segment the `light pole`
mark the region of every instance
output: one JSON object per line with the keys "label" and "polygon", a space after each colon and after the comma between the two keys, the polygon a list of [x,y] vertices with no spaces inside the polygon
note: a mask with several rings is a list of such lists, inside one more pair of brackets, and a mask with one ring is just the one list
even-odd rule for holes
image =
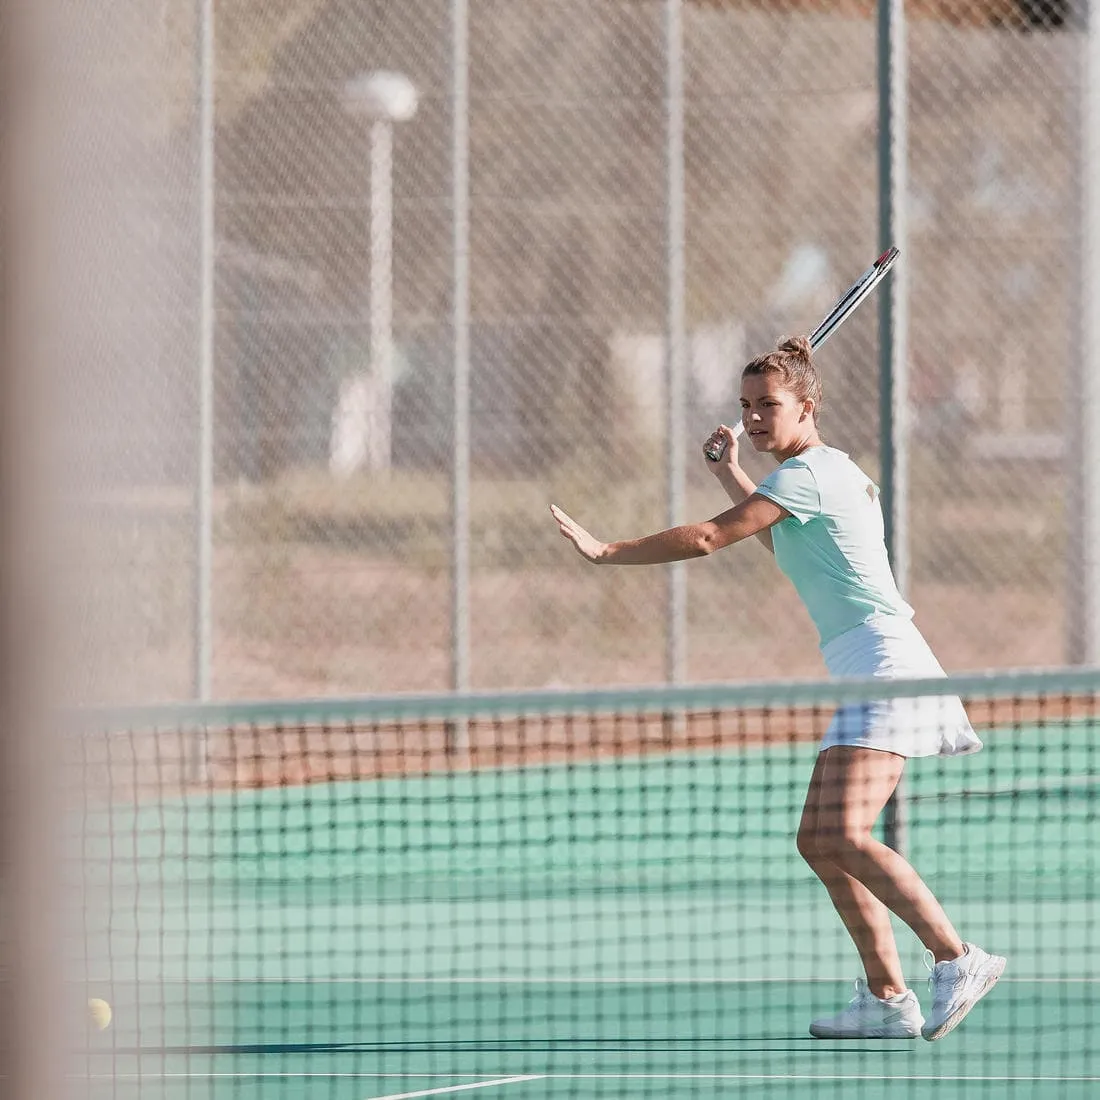
{"label": "light pole", "polygon": [[370,122],[370,368],[342,381],[329,461],[333,473],[345,476],[365,466],[372,470],[389,470],[391,463],[393,372],[392,331],[392,143],[393,123],[411,119],[416,113],[419,98],[415,87],[407,77],[397,72],[378,71],[355,76],[345,84],[343,102],[348,112]]}

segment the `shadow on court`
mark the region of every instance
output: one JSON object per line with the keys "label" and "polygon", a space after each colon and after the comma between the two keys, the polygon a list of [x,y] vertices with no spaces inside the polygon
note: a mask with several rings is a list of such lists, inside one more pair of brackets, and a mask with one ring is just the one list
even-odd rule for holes
{"label": "shadow on court", "polygon": [[[235,1098],[252,1096],[344,1100],[451,1094],[462,1083],[520,1078],[505,1085],[482,1085],[486,1098],[591,1097],[762,1095],[769,1097],[881,1096],[886,1088],[892,1097],[1082,1097],[1100,1095],[1100,1053],[1091,1039],[1100,1020],[1100,988],[1089,982],[1004,982],[991,993],[957,1031],[941,1041],[818,1041],[797,1032],[817,1012],[832,1009],[848,988],[841,983],[699,984],[675,989],[678,1022],[658,1010],[670,1007],[654,988],[625,984],[612,989],[562,985],[471,991],[418,984],[326,983],[200,983],[196,987],[154,990],[175,998],[158,1013],[144,1003],[140,1029],[128,1025],[124,1006],[117,1029],[92,1036],[83,1060],[90,1096],[127,1097],[128,1081],[142,1082],[141,1096]],[[604,1026],[582,1029],[578,1021],[599,1011]]]}

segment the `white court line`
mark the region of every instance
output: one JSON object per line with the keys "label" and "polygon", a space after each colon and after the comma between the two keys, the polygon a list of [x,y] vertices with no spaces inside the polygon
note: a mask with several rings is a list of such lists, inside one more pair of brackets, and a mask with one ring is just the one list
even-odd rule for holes
{"label": "white court line", "polygon": [[[673,1074],[568,1074],[550,1073],[498,1079],[398,1095],[402,1097],[417,1097],[528,1080],[659,1080],[814,1081],[890,1081],[1040,1083],[1087,1083],[1100,1082],[1100,1076],[1014,1075],[972,1075],[830,1074],[693,1074],[689,1073]],[[310,1072],[259,1072],[103,1074],[69,1074],[70,1079],[86,1081],[251,1079],[372,1079],[396,1077],[408,1080],[415,1077],[445,1077],[453,1079],[458,1074],[425,1074]],[[395,1095],[371,1100],[398,1100]]]}
{"label": "white court line", "polygon": [[932,1075],[870,1074],[629,1074],[546,1074],[542,1079],[580,1080],[589,1079],[624,1080],[728,1080],[751,1081],[839,1081],[856,1080],[860,1081],[993,1082],[1048,1082],[1068,1083],[1099,1082],[1099,1076],[1036,1076],[954,1075],[936,1074]]}
{"label": "white court line", "polygon": [[435,1088],[419,1091],[396,1094],[388,1094],[384,1096],[370,1098],[370,1100],[412,1100],[412,1098],[438,1095],[449,1093],[541,1079],[543,1075],[524,1075],[476,1082],[458,1085]]}
{"label": "white court line", "polygon": [[[495,978],[215,978],[208,984],[215,986],[306,986],[315,984],[322,986],[609,986],[767,986],[782,982],[785,987],[791,985],[793,978],[556,978],[537,976],[529,978],[501,977]],[[1100,981],[1099,975],[1055,977],[1026,977],[997,978],[998,987],[1006,982],[1018,981],[1031,986],[1050,986],[1097,985]],[[841,975],[837,978],[798,978],[799,986],[851,986],[851,979]],[[927,974],[914,977],[910,981],[928,981]],[[110,979],[101,979],[100,985],[106,985]]]}

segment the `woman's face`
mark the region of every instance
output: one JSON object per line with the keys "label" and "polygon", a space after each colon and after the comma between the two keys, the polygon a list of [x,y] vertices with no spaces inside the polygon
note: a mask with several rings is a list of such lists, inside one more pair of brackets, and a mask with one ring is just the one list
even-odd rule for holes
{"label": "woman's face", "polygon": [[741,391],[742,421],[747,436],[756,451],[781,455],[798,451],[808,439],[816,438],[812,400],[801,401],[789,390],[783,387],[781,380],[774,372],[747,375],[742,378]]}

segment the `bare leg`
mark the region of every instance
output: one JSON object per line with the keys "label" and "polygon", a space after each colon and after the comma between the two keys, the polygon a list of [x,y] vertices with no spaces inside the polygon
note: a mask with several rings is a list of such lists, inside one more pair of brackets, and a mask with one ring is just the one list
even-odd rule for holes
{"label": "bare leg", "polygon": [[798,835],[799,851],[826,888],[839,915],[856,947],[865,971],[869,988],[876,997],[887,997],[903,992],[906,988],[888,909],[864,886],[818,852],[817,846],[819,809],[822,797],[822,782],[825,770],[825,756],[823,752],[817,758],[801,820]]}
{"label": "bare leg", "polygon": [[878,750],[835,746],[818,755],[799,832],[799,849],[825,885],[861,956],[870,990],[878,997],[890,996],[906,989],[888,912],[892,911],[908,924],[938,961],[959,957],[964,947],[938,901],[904,858],[871,836],[871,829],[896,786],[904,766],[904,758]]}

